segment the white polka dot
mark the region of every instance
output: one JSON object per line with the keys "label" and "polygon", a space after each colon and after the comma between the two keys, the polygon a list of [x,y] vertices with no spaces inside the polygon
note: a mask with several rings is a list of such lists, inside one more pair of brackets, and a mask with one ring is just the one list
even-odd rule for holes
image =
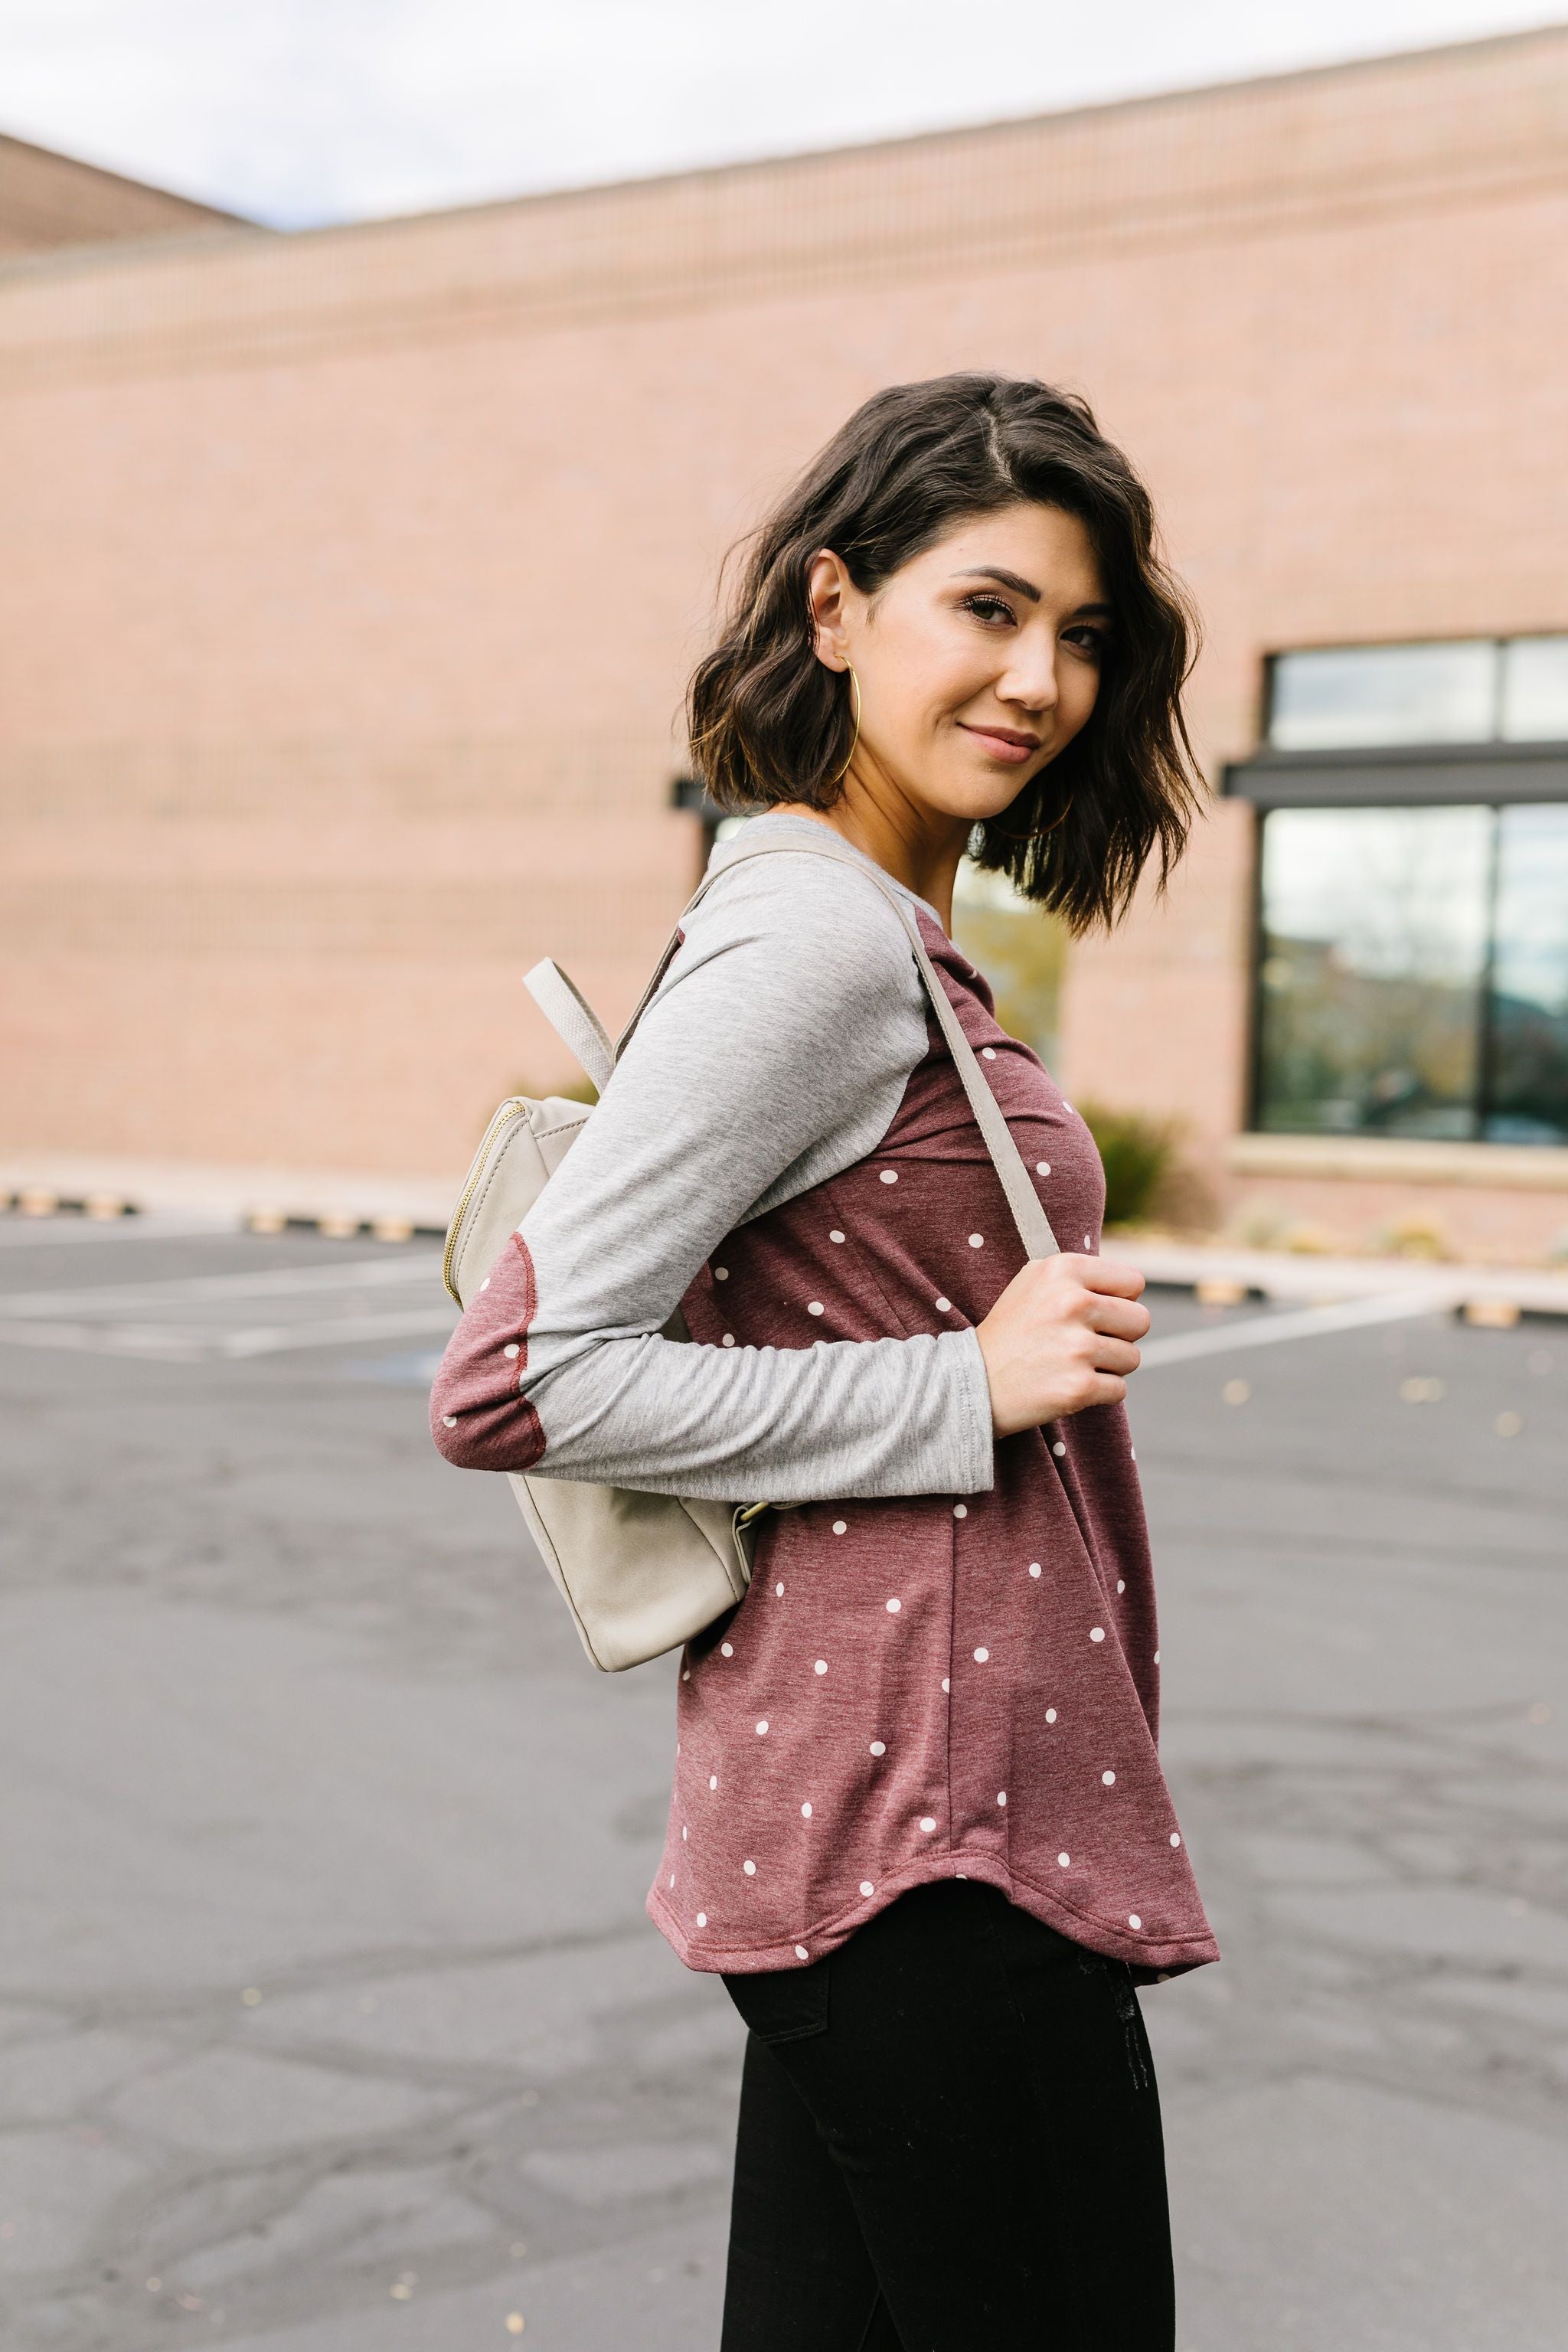
{"label": "white polka dot", "polygon": [[841,1535],[847,1531],[847,1522],[839,1519],[832,1523],[832,1532],[837,1536]]}
{"label": "white polka dot", "polygon": [[832,1229],[829,1234],[829,1239],[832,1244],[842,1244],[845,1241],[846,1237],[843,1232],[837,1229]]}
{"label": "white polka dot", "polygon": [[681,1832],[682,1843],[687,1842],[689,1837],[689,1826],[683,1824]]}
{"label": "white polka dot", "polygon": [[1134,1448],[1130,1448],[1130,1459],[1136,1463],[1136,1453]]}
{"label": "white polka dot", "polygon": [[700,1912],[696,1916],[696,1925],[700,1927],[705,1927],[708,1923],[706,1912]]}
{"label": "white polka dot", "polygon": [[873,1882],[864,1881],[859,1883],[859,1892],[864,1896],[869,1896],[874,1891]]}
{"label": "white polka dot", "polygon": [[509,1343],[503,1349],[503,1355],[509,1360],[515,1360],[519,1355],[521,1351],[519,1343]]}
{"label": "white polka dot", "polygon": [[802,1818],[810,1819],[813,1813],[813,1806],[809,1801],[803,1803],[800,1809]]}
{"label": "white polka dot", "polygon": [[758,1736],[763,1736],[766,1734],[769,1728],[769,1721],[765,1718],[757,1720],[755,1730]]}
{"label": "white polka dot", "polygon": [[1142,1919],[1138,1914],[1129,1915],[1128,1925],[1136,1931],[1142,1927]]}
{"label": "white polka dot", "polygon": [[754,1876],[756,1873],[756,1865],[753,1860],[747,1859],[742,1862],[742,1872],[749,1876]]}
{"label": "white polka dot", "polygon": [[1090,1629],[1089,1639],[1094,1643],[1102,1643],[1105,1637],[1103,1627],[1097,1626]]}
{"label": "white polka dot", "polygon": [[670,1874],[668,1884],[670,1889],[674,1888],[676,1882],[675,1874]]}
{"label": "white polka dot", "polygon": [[920,1827],[922,1832],[930,1833],[935,1830],[936,1822],[933,1817],[927,1816],[921,1819]]}
{"label": "white polka dot", "polygon": [[710,1775],[709,1784],[710,1790],[716,1790],[718,1785],[717,1775]]}
{"label": "white polka dot", "polygon": [[814,1672],[818,1675],[824,1675],[828,1671],[826,1659],[819,1658],[815,1662]]}
{"label": "white polka dot", "polygon": [[999,1807],[1005,1808],[1007,1801],[1005,1790],[997,1793],[996,1802]]}
{"label": "white polka dot", "polygon": [[967,1505],[961,1503],[953,1507],[953,1515],[955,1518],[963,1519],[968,1516]]}
{"label": "white polka dot", "polygon": [[721,1654],[727,1658],[731,1657],[734,1654],[732,1644],[726,1641],[721,1646]]}
{"label": "white polka dot", "polygon": [[689,1667],[682,1669],[681,1679],[684,1683],[689,1681],[691,1673],[691,1669]]}
{"label": "white polka dot", "polygon": [[796,1958],[804,1961],[809,1958],[807,1948],[803,1945],[797,1944],[794,1947]]}
{"label": "white polka dot", "polygon": [[1037,1561],[1029,1564],[1028,1572],[1032,1579],[1039,1579],[1042,1573],[1042,1564]]}
{"label": "white polka dot", "polygon": [[1179,1832],[1172,1832],[1170,1836],[1170,1843],[1173,1848],[1181,1847],[1182,1840]]}
{"label": "white polka dot", "polygon": [[784,1588],[783,1581],[776,1581],[774,1589],[776,1597],[782,1597],[784,1593]]}
{"label": "white polka dot", "polygon": [[1070,1115],[1075,1116],[1077,1115],[1072,1106],[1065,1101],[1064,1098],[1062,1105],[1063,1109]]}
{"label": "white polka dot", "polygon": [[1161,1663],[1161,1655],[1160,1652],[1157,1648],[1153,1654],[1152,1662],[1157,1665]]}
{"label": "white polka dot", "polygon": [[722,1335],[721,1345],[728,1347],[732,1347],[736,1344],[735,1336],[731,1333],[726,1332]]}
{"label": "white polka dot", "polygon": [[1125,1579],[1118,1579],[1116,1588],[1118,1593],[1120,1594],[1125,1591]]}
{"label": "white polka dot", "polygon": [[1036,1163],[1037,1172],[1043,1176],[1048,1176],[1051,1172],[1051,1165],[1047,1160]]}
{"label": "white polka dot", "polygon": [[937,1298],[934,1303],[936,1311],[946,1313],[951,1311],[951,1301],[944,1297]]}
{"label": "white polka dot", "polygon": [[1058,1710],[1054,1706],[1047,1709],[1045,1718],[1047,1724],[1053,1724],[1057,1719]]}
{"label": "white polka dot", "polygon": [[481,1291],[489,1289],[491,1278],[488,1276],[484,1278],[479,1286]]}
{"label": "white polka dot", "polygon": [[886,1743],[880,1740],[873,1740],[869,1745],[869,1753],[875,1757],[879,1757],[886,1753]]}
{"label": "white polka dot", "polygon": [[444,1425],[448,1428],[457,1427],[457,1416],[448,1414],[443,1416]]}
{"label": "white polka dot", "polygon": [[901,1609],[901,1600],[897,1597],[892,1597],[886,1601],[885,1606],[888,1612],[891,1614],[898,1614]]}
{"label": "white polka dot", "polygon": [[942,1688],[944,1694],[950,1693],[950,1678],[944,1676],[942,1681]]}
{"label": "white polka dot", "polygon": [[996,1058],[995,1049],[986,1046],[982,1048],[982,1057],[992,1060]]}
{"label": "white polka dot", "polygon": [[1069,1866],[1070,1857],[1067,1852],[1060,1852],[1057,1858],[1058,1866],[1065,1868]]}
{"label": "white polka dot", "polygon": [[975,1663],[984,1663],[988,1661],[990,1654],[988,1648],[982,1646],[976,1648],[973,1653]]}
{"label": "white polka dot", "polygon": [[1084,1237],[1083,1246],[1086,1253],[1092,1250],[1092,1236],[1087,1234]]}
{"label": "white polka dot", "polygon": [[814,1316],[821,1316],[825,1310],[823,1302],[817,1301],[808,1302],[807,1312]]}
{"label": "white polka dot", "polygon": [[972,1248],[981,1248],[984,1244],[984,1235],[980,1234],[973,1234],[968,1237],[969,1244]]}
{"label": "white polka dot", "polygon": [[1059,1458],[1065,1456],[1067,1450],[1065,1442],[1058,1439],[1053,1443],[1051,1450],[1054,1455]]}
{"label": "white polka dot", "polygon": [[880,1181],[887,1184],[895,1184],[898,1181],[897,1171],[890,1170],[885,1170],[880,1172]]}
{"label": "white polka dot", "polygon": [[1114,1784],[1117,1776],[1113,1770],[1108,1769],[1101,1773],[1102,1784],[1108,1787]]}

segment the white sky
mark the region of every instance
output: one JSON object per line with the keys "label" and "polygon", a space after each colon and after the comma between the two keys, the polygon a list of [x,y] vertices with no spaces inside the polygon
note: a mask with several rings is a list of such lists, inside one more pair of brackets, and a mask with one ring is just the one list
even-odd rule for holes
{"label": "white sky", "polygon": [[0,129],[286,226],[413,210],[981,121],[1562,22],[1568,8],[1510,5],[1502,0],[0,0]]}

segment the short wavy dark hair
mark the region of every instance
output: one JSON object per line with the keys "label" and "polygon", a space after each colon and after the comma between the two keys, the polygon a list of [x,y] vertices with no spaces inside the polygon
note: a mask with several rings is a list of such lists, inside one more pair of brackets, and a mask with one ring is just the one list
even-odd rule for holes
{"label": "short wavy dark hair", "polygon": [[[1079,518],[1095,551],[1114,615],[1093,713],[1079,735],[1005,811],[1007,834],[987,821],[977,824],[970,851],[980,866],[1006,873],[1023,894],[1060,915],[1075,933],[1117,921],[1156,849],[1162,890],[1184,845],[1203,791],[1180,700],[1198,647],[1198,622],[1190,600],[1158,556],[1152,499],[1125,455],[1101,434],[1085,400],[1038,381],[969,372],[886,388],[857,409],[748,540],[744,569],[722,636],[694,670],[687,697],[691,757],[715,803],[736,813],[793,800],[821,810],[838,799],[854,725],[846,679],[817,660],[807,591],[810,565],[819,550],[831,548],[868,595],[962,520],[1029,500]],[[1070,793],[1067,820],[1035,838],[1009,839],[1048,823]]]}

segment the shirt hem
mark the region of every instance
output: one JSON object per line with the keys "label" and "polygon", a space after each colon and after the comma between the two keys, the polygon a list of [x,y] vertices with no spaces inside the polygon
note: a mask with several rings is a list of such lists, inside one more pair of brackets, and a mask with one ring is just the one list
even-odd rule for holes
{"label": "shirt hem", "polygon": [[670,1908],[664,1889],[657,1884],[649,1891],[644,1908],[686,1967],[700,1973],[743,1974],[801,1967],[828,1953],[900,1895],[915,1886],[961,1875],[993,1885],[1026,1911],[1087,1949],[1123,1961],[1151,1978],[1169,1977],[1220,1959],[1221,1954],[1212,1932],[1184,1937],[1156,1937],[1098,1917],[1066,1901],[1058,1889],[1041,1887],[989,1853],[956,1849],[880,1879],[872,1896],[863,1897],[829,1919],[773,1943],[721,1945],[690,1933]]}

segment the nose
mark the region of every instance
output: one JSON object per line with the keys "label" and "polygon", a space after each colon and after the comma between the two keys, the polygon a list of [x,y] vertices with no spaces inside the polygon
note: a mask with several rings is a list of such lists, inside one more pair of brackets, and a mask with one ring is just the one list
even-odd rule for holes
{"label": "nose", "polygon": [[1029,646],[1017,642],[1006,673],[997,681],[998,698],[1033,714],[1052,711],[1059,699],[1054,644],[1047,638]]}

